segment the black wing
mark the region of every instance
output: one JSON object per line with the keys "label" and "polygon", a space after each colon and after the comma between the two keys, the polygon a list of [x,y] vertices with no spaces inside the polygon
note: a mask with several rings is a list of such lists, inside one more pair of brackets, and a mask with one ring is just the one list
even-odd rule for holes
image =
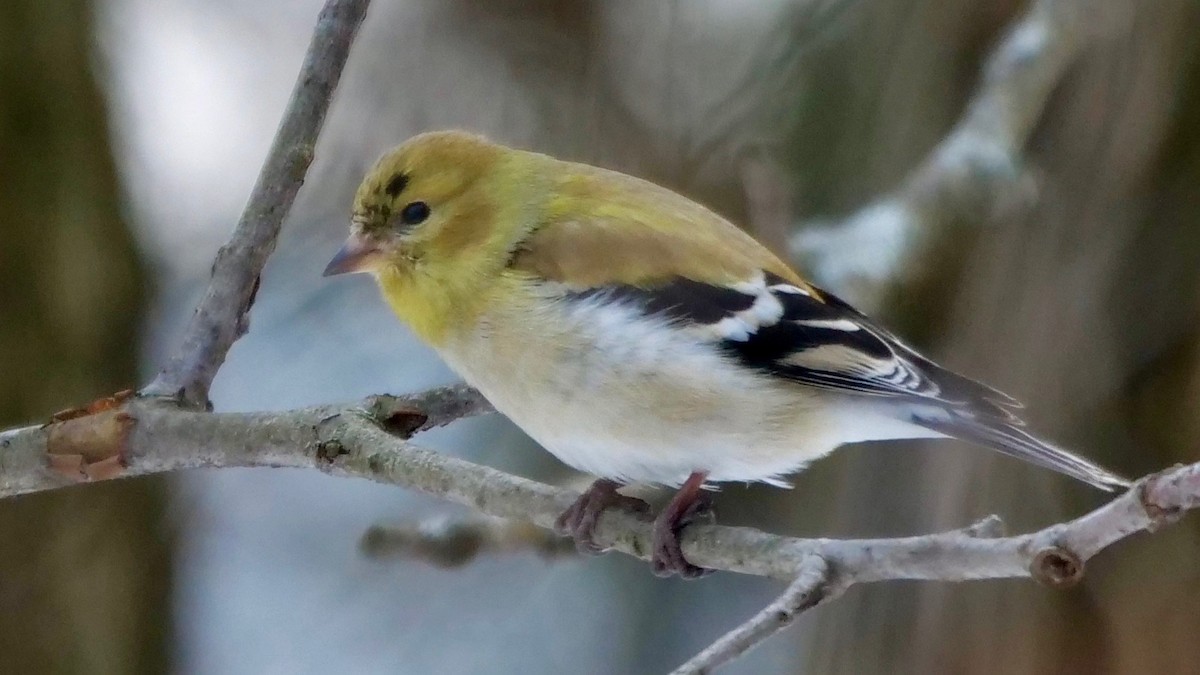
{"label": "black wing", "polygon": [[744,365],[781,378],[816,387],[856,394],[893,397],[947,406],[978,405],[999,417],[1012,418],[1007,409],[1019,408],[1021,404],[1001,392],[937,366],[846,303],[826,292],[817,290],[819,296],[767,273],[758,280],[731,287],[678,278],[653,287],[609,286],[572,294],[577,297],[605,296],[613,300],[635,303],[647,314],[658,315],[705,330],[721,349]]}

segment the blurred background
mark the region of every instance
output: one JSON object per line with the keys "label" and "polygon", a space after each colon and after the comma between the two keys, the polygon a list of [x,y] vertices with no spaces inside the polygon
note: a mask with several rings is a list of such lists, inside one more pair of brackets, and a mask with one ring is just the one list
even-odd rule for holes
{"label": "blurred background", "polygon": [[[419,131],[462,126],[506,142],[634,173],[670,186],[728,215],[954,368],[984,379],[1025,400],[1033,427],[1132,476],[1200,457],[1200,78],[1200,6],[1187,0],[963,3],[952,0],[701,0],[678,2],[375,0],[343,78],[310,174],[263,280],[249,335],[235,346],[211,393],[218,410],[272,409],[422,389],[454,378],[387,313],[368,279],[322,280],[318,272],[344,235],[348,206],[358,178],[384,149]],[[532,554],[483,559],[455,571],[361,555],[357,539],[370,525],[464,512],[406,491],[295,470],[224,470],[77,488],[0,502],[0,670],[7,672],[180,673],[654,673],[667,671],[759,608],[782,588],[772,581],[720,573],[700,582],[663,581],[627,556],[546,561]],[[0,15],[0,424],[17,424],[148,379],[190,314],[257,173],[307,44],[320,0],[5,0]],[[1090,564],[1085,585],[1064,593],[1014,581],[953,585],[896,583],[854,589],[723,671],[731,673],[928,672],[1199,672],[1200,521],[1193,519],[1162,533],[1121,543]],[[794,491],[727,486],[717,500],[722,521],[796,535],[887,536],[957,527],[998,512],[1014,532],[1043,526],[1097,507],[1105,497],[1044,471],[945,442],[851,446],[796,477]],[[1033,108],[1033,126],[1012,181],[927,201],[901,228],[871,206],[901,188],[960,119],[984,79],[989,55],[1031,5],[1081,7],[1070,33],[1022,32],[1033,66],[1040,40],[1064,40],[1077,50]],[[569,474],[501,418],[467,420],[421,439],[427,446],[542,480],[570,480]],[[839,240],[847,218],[859,229]]]}

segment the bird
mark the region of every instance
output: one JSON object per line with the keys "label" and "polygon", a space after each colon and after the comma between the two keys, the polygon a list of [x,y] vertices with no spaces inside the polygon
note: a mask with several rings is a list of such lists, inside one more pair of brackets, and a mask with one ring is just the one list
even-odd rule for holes
{"label": "bird", "polygon": [[[787,477],[844,444],[894,439],[957,438],[1070,476],[1105,491],[1128,488],[1129,480],[1032,434],[1018,416],[1019,402],[998,390],[938,365],[851,305],[805,279],[742,229],[712,210],[665,187],[624,173],[502,145],[477,134],[453,130],[422,133],[386,152],[367,173],[354,195],[349,236],[323,274],[373,274],[387,304],[446,364],[547,451],[596,480],[554,523],[585,552],[600,553],[594,534],[603,510],[621,506],[653,519],[651,560],[655,574],[698,578],[710,571],[688,562],[680,547],[680,533],[693,521],[711,517],[711,489],[726,481],[787,486]],[[678,488],[668,503],[653,517],[646,503],[618,491],[632,483]]]}

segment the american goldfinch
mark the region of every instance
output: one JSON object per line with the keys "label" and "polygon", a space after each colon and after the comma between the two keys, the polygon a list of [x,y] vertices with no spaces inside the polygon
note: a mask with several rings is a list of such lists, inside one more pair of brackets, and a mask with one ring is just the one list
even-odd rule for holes
{"label": "american goldfinch", "polygon": [[371,272],[391,308],[460,375],[528,434],[565,463],[599,478],[558,521],[584,550],[596,550],[592,537],[601,510],[620,502],[645,507],[616,489],[632,482],[680,487],[655,520],[652,559],[656,573],[695,577],[706,571],[687,563],[679,548],[679,531],[707,508],[706,484],[728,480],[786,485],[782,478],[846,443],[888,439],[955,437],[1049,468],[1106,490],[1127,487],[1129,481],[1030,434],[1013,412],[1020,404],[993,388],[940,367],[831,293],[814,286],[728,220],[675,192],[622,173],[506,147],[471,134],[452,131],[420,134],[382,156],[355,193],[350,237],[324,273]]}

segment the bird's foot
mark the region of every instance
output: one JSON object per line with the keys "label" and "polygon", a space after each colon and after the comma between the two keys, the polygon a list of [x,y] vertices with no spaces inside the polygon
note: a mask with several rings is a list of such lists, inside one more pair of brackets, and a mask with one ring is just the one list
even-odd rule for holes
{"label": "bird's foot", "polygon": [[655,520],[653,528],[652,561],[653,571],[657,576],[666,577],[677,574],[686,579],[697,579],[714,571],[693,565],[684,557],[680,544],[680,535],[685,527],[698,520],[712,521],[713,517],[711,493],[701,490],[708,472],[693,472]]}
{"label": "bird's foot", "polygon": [[555,523],[555,531],[563,535],[569,535],[574,539],[577,549],[582,553],[593,555],[603,553],[606,549],[598,545],[594,540],[595,529],[604,510],[615,505],[640,514],[649,514],[649,505],[643,500],[620,494],[617,490],[621,485],[609,479],[598,479],[565,511],[559,516]]}

